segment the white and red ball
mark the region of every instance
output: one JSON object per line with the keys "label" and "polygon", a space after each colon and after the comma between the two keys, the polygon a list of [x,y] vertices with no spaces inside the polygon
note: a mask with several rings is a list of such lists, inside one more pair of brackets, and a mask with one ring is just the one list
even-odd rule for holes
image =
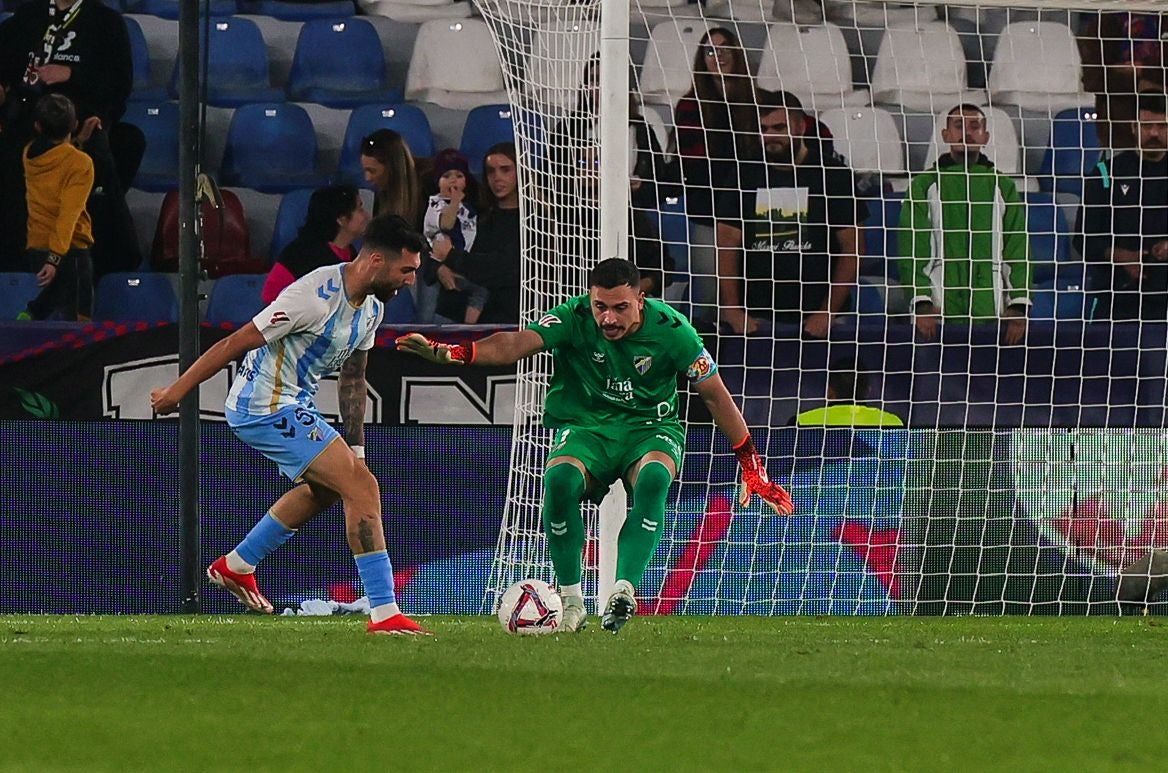
{"label": "white and red ball", "polygon": [[498,619],[506,632],[518,635],[542,635],[557,632],[562,621],[563,609],[562,599],[556,590],[546,582],[536,579],[524,579],[513,584],[503,593],[498,610]]}

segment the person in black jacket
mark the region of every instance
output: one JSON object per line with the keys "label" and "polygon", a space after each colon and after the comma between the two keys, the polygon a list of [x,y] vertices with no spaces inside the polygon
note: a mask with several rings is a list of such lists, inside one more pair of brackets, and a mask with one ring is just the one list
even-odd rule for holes
{"label": "person in black jacket", "polygon": [[470,251],[455,249],[449,239],[436,239],[431,249],[432,260],[425,261],[425,271],[434,272],[442,287],[438,298],[437,315],[452,320],[464,320],[467,301],[466,293],[458,289],[460,276],[488,290],[489,295],[478,319],[479,324],[515,324],[519,323],[520,226],[516,150],[513,142],[498,143],[487,150],[483,164],[483,179],[486,183],[475,241]]}
{"label": "person in black jacket", "polygon": [[119,123],[132,88],[133,76],[128,32],[121,14],[96,0],[33,0],[18,7],[13,16],[0,25],[0,201],[0,261],[10,247],[24,241],[24,188],[16,174],[22,149],[33,136],[33,105],[42,94],[59,93],[69,98],[76,107],[79,125],[96,116],[99,125],[82,147],[95,163],[95,186],[87,206],[93,218],[95,235],[94,254],[95,274],[134,268],[141,261],[123,191],[133,182],[118,175],[132,176],[144,149],[144,139],[138,129]]}
{"label": "person in black jacket", "polygon": [[1077,245],[1089,269],[1094,298],[1093,319],[1163,321],[1168,320],[1168,130],[1165,95],[1156,93],[1137,94],[1137,149],[1118,153],[1109,162],[1103,161],[1086,183],[1076,236]]}

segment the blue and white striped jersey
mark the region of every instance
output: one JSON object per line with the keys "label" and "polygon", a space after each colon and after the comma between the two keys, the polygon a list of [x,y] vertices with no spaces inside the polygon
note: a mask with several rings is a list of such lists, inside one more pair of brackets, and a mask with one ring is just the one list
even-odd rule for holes
{"label": "blue and white striped jersey", "polygon": [[355,350],[368,350],[374,346],[376,331],[384,312],[384,306],[371,292],[360,307],[350,304],[344,286],[344,263],[313,270],[289,286],[267,307],[252,319],[268,344],[248,352],[227,396],[227,410],[252,415],[266,415],[290,405],[311,406],[322,377],[337,371]]}

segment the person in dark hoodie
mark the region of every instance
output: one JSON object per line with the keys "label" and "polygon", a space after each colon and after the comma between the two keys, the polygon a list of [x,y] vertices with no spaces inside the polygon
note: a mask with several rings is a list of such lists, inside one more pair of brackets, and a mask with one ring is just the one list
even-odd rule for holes
{"label": "person in dark hoodie", "polygon": [[[64,95],[52,94],[41,98],[34,109],[34,125],[37,135],[24,151],[28,219],[27,228],[28,256],[41,291],[18,318],[39,320],[54,317],[65,320],[87,319],[91,316],[93,291],[92,264],[89,249],[93,242],[92,229],[86,205],[94,180],[93,161],[72,143],[73,133],[78,127],[74,106]],[[92,130],[92,120],[86,129]]]}
{"label": "person in dark hoodie", "polygon": [[351,261],[358,254],[353,243],[361,238],[370,219],[359,191],[351,185],[335,185],[316,189],[311,196],[305,221],[298,231],[297,237],[286,246],[268,274],[261,292],[262,301],[266,304],[272,303],[283,289],[311,271],[332,264]]}
{"label": "person in dark hoodie", "polygon": [[1030,283],[1025,207],[1012,179],[997,171],[980,150],[990,141],[984,112],[976,105],[960,104],[949,110],[941,137],[951,148],[929,169],[912,179],[900,217],[901,277],[909,281],[917,331],[925,341],[935,339],[941,320],[972,324],[1005,321],[1005,343],[1016,344],[1025,337]]}
{"label": "person in dark hoodie", "polygon": [[133,269],[141,260],[125,195],[144,150],[144,139],[139,129],[119,122],[132,89],[133,74],[128,31],[120,13],[96,0],[35,0],[19,6],[12,17],[0,24],[0,180],[0,259],[22,240],[24,216],[20,169],[21,152],[33,135],[34,105],[43,94],[62,94],[73,103],[79,123],[95,127],[82,148],[95,163],[95,183],[88,206],[95,234],[93,257],[96,274]]}

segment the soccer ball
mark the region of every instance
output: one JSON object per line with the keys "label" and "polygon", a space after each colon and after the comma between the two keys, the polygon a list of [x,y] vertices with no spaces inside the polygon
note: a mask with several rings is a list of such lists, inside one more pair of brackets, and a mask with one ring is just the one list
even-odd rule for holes
{"label": "soccer ball", "polygon": [[561,596],[547,583],[537,579],[525,579],[513,584],[504,592],[498,610],[498,618],[504,630],[509,633],[521,635],[541,635],[557,632],[561,621],[563,610]]}

